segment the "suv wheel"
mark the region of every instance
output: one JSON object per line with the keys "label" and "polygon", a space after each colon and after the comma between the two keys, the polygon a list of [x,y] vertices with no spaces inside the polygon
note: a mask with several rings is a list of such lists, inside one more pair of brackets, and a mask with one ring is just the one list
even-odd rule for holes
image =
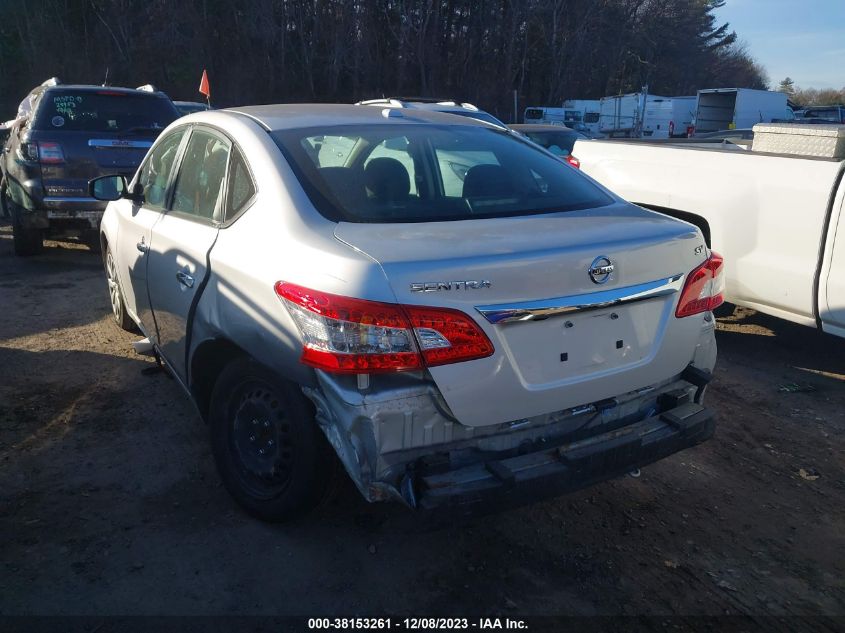
{"label": "suv wheel", "polygon": [[14,248],[15,255],[20,256],[27,256],[39,254],[43,249],[43,235],[41,229],[33,228],[25,228],[21,226],[17,217],[19,210],[16,204],[9,196],[5,185],[1,193],[4,212],[11,215],[12,221]]}
{"label": "suv wheel", "polygon": [[118,326],[127,331],[133,332],[137,332],[137,326],[129,316],[126,309],[114,259],[109,247],[106,254],[105,264],[109,295],[113,317]]}
{"label": "suv wheel", "polygon": [[14,251],[15,255],[20,256],[29,256],[41,253],[43,249],[43,238],[41,229],[30,229],[21,227],[19,223],[13,220],[13,229]]}
{"label": "suv wheel", "polygon": [[81,242],[87,246],[92,253],[101,253],[101,248],[100,235],[99,230],[94,229],[84,231],[81,237]]}
{"label": "suv wheel", "polygon": [[277,522],[291,519],[314,507],[324,496],[333,477],[337,462],[328,443],[315,421],[313,407],[296,385],[284,380],[251,359],[239,358],[227,365],[218,378],[212,392],[209,411],[209,429],[212,448],[218,470],[226,489],[246,511],[262,520]]}

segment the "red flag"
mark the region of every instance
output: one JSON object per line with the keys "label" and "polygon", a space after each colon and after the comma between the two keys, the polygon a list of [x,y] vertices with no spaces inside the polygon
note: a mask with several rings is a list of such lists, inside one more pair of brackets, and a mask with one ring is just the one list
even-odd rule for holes
{"label": "red flag", "polygon": [[207,99],[210,99],[210,87],[207,73],[204,68],[202,75],[201,80],[198,91],[202,94],[206,96]]}

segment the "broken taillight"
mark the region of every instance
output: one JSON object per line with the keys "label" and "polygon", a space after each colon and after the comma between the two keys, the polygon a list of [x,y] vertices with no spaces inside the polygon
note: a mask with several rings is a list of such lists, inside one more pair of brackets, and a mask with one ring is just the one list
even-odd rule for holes
{"label": "broken taillight", "polygon": [[676,311],[676,317],[681,318],[713,310],[724,302],[724,264],[722,256],[715,252],[711,252],[710,256],[707,260],[690,272],[686,279]]}
{"label": "broken taillight", "polygon": [[492,344],[477,324],[467,315],[457,310],[369,301],[325,293],[279,281],[275,286],[276,294],[284,300],[302,337],[303,349],[301,360],[304,364],[333,373],[375,373],[416,370],[429,366],[434,366],[486,357],[494,352]]}
{"label": "broken taillight", "polygon": [[37,144],[38,148],[38,159],[43,164],[57,164],[64,163],[65,161],[62,148],[58,143],[52,142],[40,142]]}

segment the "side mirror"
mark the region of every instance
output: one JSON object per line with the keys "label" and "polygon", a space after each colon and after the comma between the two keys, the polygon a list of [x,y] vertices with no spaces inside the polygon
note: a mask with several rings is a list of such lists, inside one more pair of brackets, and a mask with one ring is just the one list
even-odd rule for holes
{"label": "side mirror", "polygon": [[94,199],[105,201],[115,201],[124,197],[128,197],[128,186],[125,177],[121,176],[102,176],[89,181],[89,193]]}

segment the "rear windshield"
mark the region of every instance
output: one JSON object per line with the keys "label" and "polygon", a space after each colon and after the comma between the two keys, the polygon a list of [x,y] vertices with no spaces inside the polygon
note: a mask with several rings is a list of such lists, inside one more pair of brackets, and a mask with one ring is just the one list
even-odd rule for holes
{"label": "rear windshield", "polygon": [[315,206],[324,216],[334,221],[393,223],[454,220],[560,212],[609,205],[613,200],[574,168],[508,132],[484,127],[456,125],[387,125],[381,124],[314,128],[277,131],[272,133]]}
{"label": "rear windshield", "polygon": [[101,91],[84,91],[62,90],[50,91],[44,94],[34,120],[33,127],[38,130],[64,130],[79,131],[157,133],[178,117],[178,113],[170,100],[147,94],[136,94],[112,91],[105,88]]}
{"label": "rear windshield", "polygon": [[553,153],[560,156],[566,156],[571,153],[575,143],[580,138],[587,138],[582,135],[573,131],[569,132],[561,131],[522,131],[526,136],[536,143],[547,149]]}
{"label": "rear windshield", "polygon": [[828,109],[809,109],[805,111],[804,116],[809,118],[811,117],[822,118],[835,119],[839,119],[840,115],[840,110],[837,108],[832,108]]}

